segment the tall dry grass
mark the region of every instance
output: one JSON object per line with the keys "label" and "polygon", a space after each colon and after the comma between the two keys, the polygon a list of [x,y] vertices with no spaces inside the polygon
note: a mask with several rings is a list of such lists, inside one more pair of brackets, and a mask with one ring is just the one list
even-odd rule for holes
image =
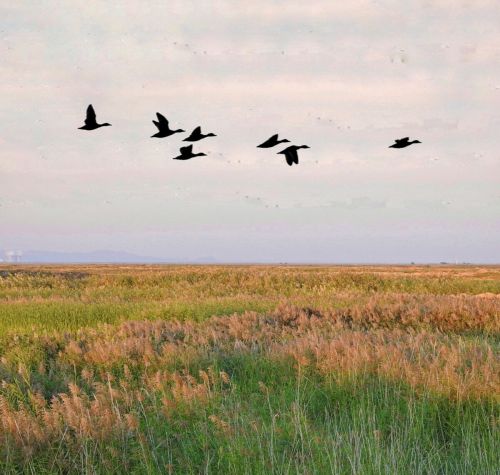
{"label": "tall dry grass", "polygon": [[[262,473],[321,471],[328,467],[339,473],[346,470],[397,473],[398,469],[416,474],[423,463],[443,473],[494,465],[494,440],[499,428],[500,368],[498,337],[500,330],[500,296],[493,292],[499,273],[494,269],[370,268],[337,269],[321,268],[207,268],[137,269],[105,267],[101,276],[95,269],[57,269],[65,277],[44,269],[0,277],[1,318],[15,322],[25,305],[36,312],[28,318],[45,318],[43,302],[62,312],[51,314],[51,325],[20,331],[9,321],[0,333],[0,469],[65,473],[91,472],[97,459],[102,473],[122,473],[141,463],[148,467],[144,473],[169,473],[188,464],[192,473],[219,467],[221,473],[234,473],[255,462]],[[115,307],[116,318],[104,325],[94,313],[83,325],[77,318],[71,327],[61,324],[71,299],[89,313],[97,300]],[[379,417],[370,410],[396,411],[404,397],[408,402],[406,425],[398,428],[396,419]],[[247,311],[257,302],[268,305],[286,301],[270,310]],[[135,309],[145,305],[139,313],[120,315],[125,301]],[[230,295],[236,298],[238,312],[224,312]],[[446,454],[451,441],[465,452]],[[413,446],[406,453],[395,434]],[[442,451],[432,460],[424,459],[429,450]],[[201,308],[209,302],[201,314],[190,315],[190,308]],[[467,422],[462,432],[457,422],[462,414]],[[160,465],[161,451],[168,453],[166,465]],[[391,466],[384,463],[381,452],[391,457]],[[335,413],[341,405],[349,416]],[[331,453],[346,453],[334,461]],[[150,309],[166,313],[149,315]],[[284,454],[294,457],[292,466]],[[441,469],[444,462],[455,468]],[[193,298],[192,307],[182,306]]]}

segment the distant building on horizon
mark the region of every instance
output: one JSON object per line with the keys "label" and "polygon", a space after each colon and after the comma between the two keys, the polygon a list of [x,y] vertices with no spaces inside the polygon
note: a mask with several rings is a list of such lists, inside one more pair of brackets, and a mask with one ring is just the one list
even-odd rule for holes
{"label": "distant building on horizon", "polygon": [[19,250],[6,250],[4,253],[5,258],[5,262],[12,263],[18,263],[22,262],[22,260],[23,252]]}

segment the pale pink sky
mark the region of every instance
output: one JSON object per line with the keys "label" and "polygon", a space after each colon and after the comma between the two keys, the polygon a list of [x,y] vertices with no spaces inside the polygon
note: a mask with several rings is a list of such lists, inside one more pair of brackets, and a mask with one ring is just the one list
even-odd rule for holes
{"label": "pale pink sky", "polygon": [[[500,258],[500,10],[496,1],[476,0],[309,2],[271,1],[40,1],[15,1],[0,8],[0,250],[9,249],[84,252],[103,248],[160,258],[193,259],[206,255],[221,261],[301,261],[354,262],[465,261],[498,262]],[[187,162],[173,162],[183,137],[153,140],[155,111],[163,112],[174,126],[189,130],[198,125],[219,135],[194,145],[209,156]],[[258,150],[254,146],[277,131],[294,142],[312,146],[300,155],[300,166],[288,167],[276,150]],[[79,131],[87,104],[93,103],[100,119],[114,125],[91,133]],[[387,149],[394,137],[417,137],[424,143],[401,150]]]}

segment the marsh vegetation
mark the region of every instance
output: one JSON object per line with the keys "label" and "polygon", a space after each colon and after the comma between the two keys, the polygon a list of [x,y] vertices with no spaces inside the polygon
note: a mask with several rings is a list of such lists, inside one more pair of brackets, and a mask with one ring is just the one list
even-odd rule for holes
{"label": "marsh vegetation", "polygon": [[142,266],[5,266],[0,268],[0,472],[5,473],[265,473],[450,473],[494,474],[499,472],[500,374],[499,345],[500,315],[500,267],[442,267]]}

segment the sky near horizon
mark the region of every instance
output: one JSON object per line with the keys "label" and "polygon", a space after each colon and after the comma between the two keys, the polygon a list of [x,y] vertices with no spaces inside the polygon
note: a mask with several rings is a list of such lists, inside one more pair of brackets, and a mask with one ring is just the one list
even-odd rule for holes
{"label": "sky near horizon", "polygon": [[[167,259],[195,260],[202,257],[235,262],[500,262],[500,10],[497,0],[328,1],[214,0],[176,1],[0,1],[0,249],[82,252],[105,249]],[[153,140],[155,112],[162,112],[174,127],[191,131],[196,125],[219,136],[194,143],[194,149],[209,156],[187,161],[173,161],[185,135]],[[254,147],[274,133],[312,148],[300,152],[300,165],[288,167],[277,149],[258,149]],[[88,103],[93,103],[99,121],[113,124],[92,132],[80,131]],[[387,148],[396,137],[418,138],[424,143],[398,150]]]}

